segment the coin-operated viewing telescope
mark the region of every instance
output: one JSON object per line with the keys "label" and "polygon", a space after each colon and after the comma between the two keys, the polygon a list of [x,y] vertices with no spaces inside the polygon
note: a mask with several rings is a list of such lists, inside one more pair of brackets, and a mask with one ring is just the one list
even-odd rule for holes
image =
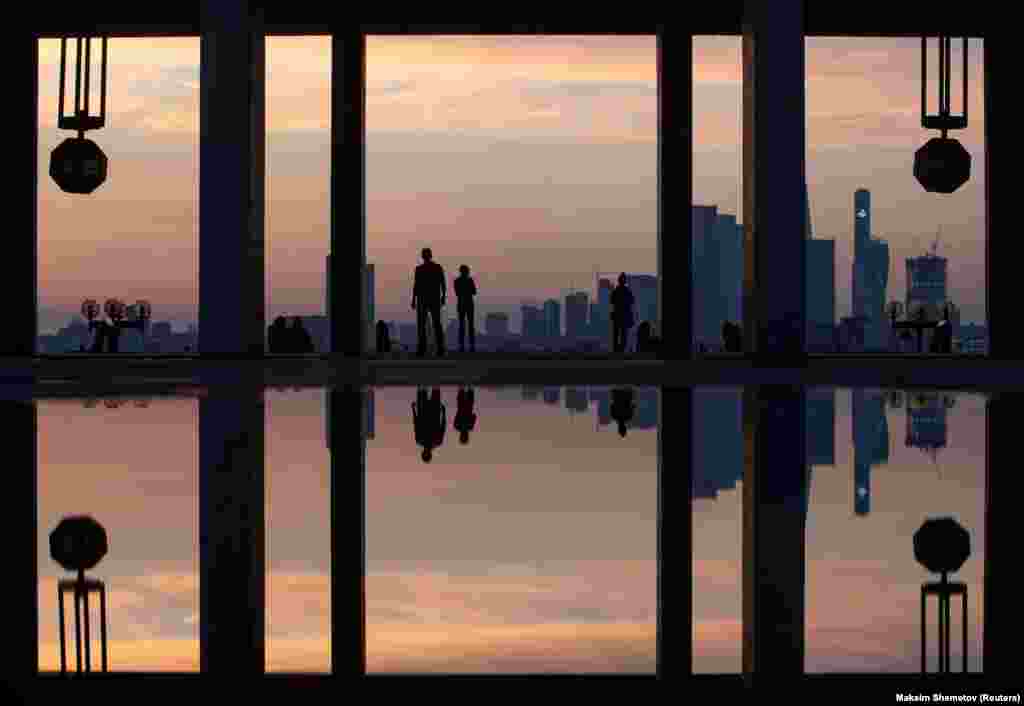
{"label": "coin-operated viewing telescope", "polygon": [[89,194],[96,190],[107,179],[108,159],[102,149],[94,142],[84,137],[86,131],[101,128],[105,125],[107,76],[107,37],[100,38],[101,52],[99,115],[90,115],[90,85],[92,37],[78,35],[75,39],[76,51],[75,78],[75,102],[72,114],[64,115],[67,51],[67,37],[61,37],[61,54],[59,76],[58,129],[78,131],[77,137],[66,138],[51,153],[49,173],[64,193]]}
{"label": "coin-operated viewing telescope", "polygon": [[941,137],[932,138],[914,154],[914,176],[927,192],[951,194],[970,179],[971,156],[958,140],[947,137],[948,130],[965,129],[968,124],[968,83],[967,62],[968,50],[967,37],[963,38],[962,52],[963,56],[963,115],[951,115],[950,110],[950,91],[952,40],[947,36],[938,36],[939,53],[938,102],[938,115],[927,115],[926,89],[927,85],[927,37],[922,37],[921,102],[922,128],[941,130]]}
{"label": "coin-operated viewing telescope", "polygon": [[[91,516],[69,516],[64,518],[50,534],[50,556],[65,570],[77,572],[77,578],[58,581],[59,633],[61,674],[67,673],[66,655],[64,592],[73,593],[75,605],[75,641],[77,673],[81,674],[83,670],[82,647],[85,649],[84,672],[91,672],[91,648],[89,602],[89,594],[96,591],[99,595],[101,656],[101,672],[107,672],[107,623],[105,586],[103,581],[85,578],[85,571],[95,567],[109,550],[106,530]],[[82,613],[84,613],[84,642],[82,634]]]}

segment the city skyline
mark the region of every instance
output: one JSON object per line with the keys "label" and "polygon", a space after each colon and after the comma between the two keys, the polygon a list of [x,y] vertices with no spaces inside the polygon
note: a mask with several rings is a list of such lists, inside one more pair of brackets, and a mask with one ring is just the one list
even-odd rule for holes
{"label": "city skyline", "polygon": [[[399,318],[420,247],[428,241],[448,271],[469,263],[481,289],[480,307],[510,312],[516,329],[519,303],[527,292],[541,300],[558,296],[565,284],[590,281],[592,269],[655,272],[655,86],[653,37],[530,38],[370,38],[368,42],[368,261],[377,264],[379,318]],[[147,298],[155,304],[154,316],[183,324],[196,319],[197,269],[198,39],[114,40],[110,44],[109,126],[93,135],[112,159],[109,182],[86,199],[60,194],[45,172],[49,151],[56,143],[56,41],[40,42],[40,310],[71,314],[85,297]],[[836,239],[837,318],[850,310],[849,274],[854,242],[849,194],[863,186],[874,193],[874,234],[889,241],[894,264],[923,252],[940,224],[951,265],[950,289],[966,321],[983,321],[984,233],[980,39],[971,42],[971,126],[957,136],[973,154],[972,180],[953,196],[926,195],[911,177],[912,152],[931,135],[918,126],[918,45],[914,40],[814,39],[808,40],[808,179],[816,237]],[[329,42],[326,38],[270,38],[267,44],[267,317],[323,313],[323,267],[327,250]],[[713,204],[742,221],[740,173],[741,96],[739,38],[697,37],[695,43],[694,204]],[[891,271],[890,289],[903,290],[903,267]]]}

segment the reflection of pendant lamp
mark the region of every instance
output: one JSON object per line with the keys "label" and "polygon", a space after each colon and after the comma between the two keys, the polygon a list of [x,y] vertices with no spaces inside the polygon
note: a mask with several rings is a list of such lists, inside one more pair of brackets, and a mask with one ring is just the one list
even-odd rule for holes
{"label": "reflection of pendant lamp", "polygon": [[88,516],[72,516],[63,518],[50,535],[50,556],[64,569],[77,572],[77,578],[58,581],[59,633],[61,675],[66,673],[66,653],[64,592],[73,593],[75,604],[75,644],[77,667],[76,672],[81,674],[83,670],[82,649],[83,643],[81,625],[84,612],[85,673],[91,672],[91,648],[89,602],[89,594],[96,591],[99,595],[101,654],[101,672],[107,672],[107,628],[106,593],[103,581],[85,578],[85,570],[95,567],[108,551],[107,532],[97,521]]}
{"label": "reflection of pendant lamp", "polygon": [[938,599],[938,672],[950,673],[950,625],[950,597],[959,594],[962,606],[962,672],[967,673],[968,645],[967,639],[968,621],[968,590],[965,582],[948,582],[948,573],[958,571],[970,555],[970,536],[967,530],[951,517],[927,519],[915,533],[913,539],[915,559],[931,572],[942,574],[941,582],[925,582],[921,587],[921,673],[926,673],[927,660],[926,615],[926,600],[928,595],[936,595]]}

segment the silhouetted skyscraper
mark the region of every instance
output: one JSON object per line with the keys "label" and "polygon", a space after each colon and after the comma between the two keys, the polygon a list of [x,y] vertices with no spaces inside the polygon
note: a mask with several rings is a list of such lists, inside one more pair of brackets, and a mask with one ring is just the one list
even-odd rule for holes
{"label": "silhouetted skyscraper", "polygon": [[806,258],[807,290],[806,294],[807,322],[806,344],[808,352],[834,352],[836,318],[835,309],[835,242],[830,239],[814,239],[807,188],[805,183],[804,190],[806,229]]}
{"label": "silhouetted skyscraper", "polygon": [[588,297],[585,292],[576,292],[566,296],[565,301],[566,335],[571,338],[577,338],[587,335],[587,319]]}
{"label": "silhouetted skyscraper", "polygon": [[548,337],[557,338],[561,336],[560,304],[557,300],[549,299],[544,302],[544,314],[546,333]]}
{"label": "silhouetted skyscraper", "polygon": [[867,189],[858,189],[854,196],[854,249],[852,314],[866,319],[863,347],[868,350],[882,350],[888,348],[888,321],[885,315],[886,296],[890,266],[888,244],[883,240],[873,238],[871,228],[871,195]]}
{"label": "silhouetted skyscraper", "polygon": [[[720,491],[734,488],[743,476],[745,448],[742,421],[742,390],[735,388],[720,388],[705,387],[693,389],[693,454],[692,485],[694,498],[716,498]],[[671,408],[665,412],[671,414]]]}

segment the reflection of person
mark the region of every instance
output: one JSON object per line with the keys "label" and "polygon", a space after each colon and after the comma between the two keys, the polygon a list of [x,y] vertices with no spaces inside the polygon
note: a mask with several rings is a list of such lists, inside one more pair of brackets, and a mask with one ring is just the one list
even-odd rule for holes
{"label": "reflection of person", "polygon": [[442,401],[440,388],[434,388],[429,398],[426,388],[420,387],[417,392],[417,401],[412,404],[412,408],[416,443],[424,448],[421,459],[426,463],[431,463],[433,449],[440,447],[443,443],[446,426],[446,408]]}
{"label": "reflection of person", "polygon": [[470,351],[475,352],[475,334],[474,297],[478,292],[474,281],[470,276],[470,268],[463,264],[460,268],[460,277],[455,279],[453,288],[457,298],[457,309],[459,320],[459,346],[460,352],[464,352],[465,333],[468,323]]}
{"label": "reflection of person", "polygon": [[457,398],[457,411],[453,422],[453,426],[460,434],[459,440],[461,444],[467,444],[469,440],[469,432],[474,429],[477,418],[474,409],[475,394],[473,388],[470,387],[459,390]]}
{"label": "reflection of person", "polygon": [[611,303],[612,309],[611,316],[613,328],[613,352],[625,352],[628,335],[629,331],[634,324],[634,295],[627,286],[627,279],[625,273],[620,273],[618,280],[618,285],[611,294]]}
{"label": "reflection of person", "polygon": [[441,320],[441,308],[445,305],[446,295],[445,275],[443,268],[432,260],[432,252],[430,248],[424,248],[421,252],[424,263],[416,267],[414,281],[412,308],[417,311],[418,340],[417,357],[425,356],[427,344],[427,316],[432,319],[438,356],[443,355],[445,350],[443,326]]}
{"label": "reflection of person", "polygon": [[628,388],[616,388],[612,390],[611,416],[618,424],[618,431],[621,437],[625,437],[627,433],[627,423],[632,420],[635,408],[634,401],[634,393],[632,389]]}

